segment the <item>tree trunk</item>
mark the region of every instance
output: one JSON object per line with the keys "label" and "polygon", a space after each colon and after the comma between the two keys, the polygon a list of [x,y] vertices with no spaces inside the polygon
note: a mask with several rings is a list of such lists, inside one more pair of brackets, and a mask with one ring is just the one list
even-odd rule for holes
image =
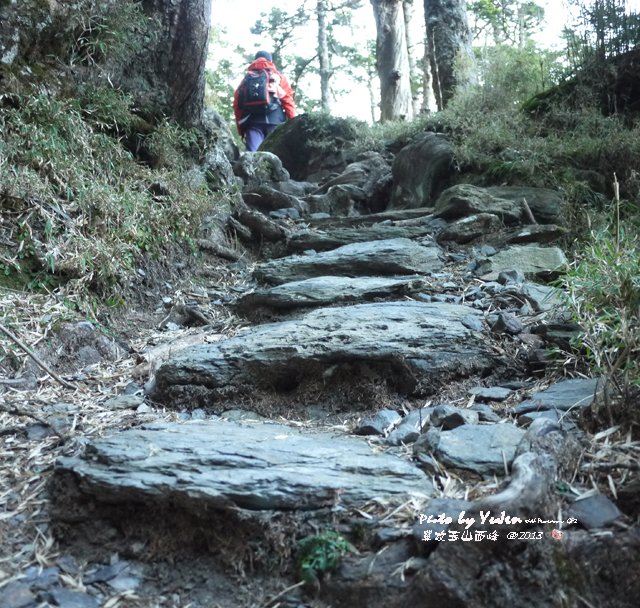
{"label": "tree trunk", "polygon": [[[456,86],[471,80],[473,57],[471,46],[471,33],[467,22],[466,5],[466,0],[424,0],[424,6],[429,59],[434,80],[434,88],[438,109],[443,109],[454,94]],[[465,68],[461,71],[457,68],[461,65]]]}
{"label": "tree trunk", "polygon": [[421,60],[422,80],[423,98],[421,111],[426,112],[437,109],[438,105],[436,101],[434,86],[434,80],[430,60],[430,53],[429,40],[426,33],[426,28],[425,28],[424,51],[423,56]]}
{"label": "tree trunk", "polygon": [[[185,126],[197,125],[201,120],[204,102],[205,66],[211,17],[211,0],[140,0],[145,13],[151,21],[150,26],[154,36],[139,31],[141,49],[136,54],[126,58],[111,54],[100,59],[101,79],[108,75],[109,83],[116,87],[121,87],[132,95],[138,108],[155,117],[163,115],[173,118]],[[0,0],[0,54],[4,63],[10,64],[19,59],[33,57],[36,61],[37,53],[44,52],[59,57],[64,63],[72,40],[67,40],[59,35],[70,35],[62,25],[72,20],[72,15],[78,22],[90,3],[31,0],[16,3]],[[104,0],[93,4],[100,23],[108,12],[115,13],[120,9],[118,0]],[[117,32],[107,33],[107,37],[131,36],[136,34]],[[84,68],[77,76],[86,79],[92,77]],[[91,19],[87,19],[87,32],[91,31]],[[95,17],[87,12],[86,17]],[[100,33],[97,27],[94,36]]]}
{"label": "tree trunk", "polygon": [[370,110],[370,114],[372,123],[375,123],[377,119],[377,115],[378,107],[377,98],[372,84],[373,78],[373,74],[371,79],[367,81],[367,89],[369,97]]}
{"label": "tree trunk", "polygon": [[414,35],[411,25],[415,18],[414,4],[414,0],[403,0],[403,7],[405,30],[405,34],[410,74],[410,85],[412,97],[412,111],[414,115],[419,114],[421,109],[420,88],[421,75],[418,67],[418,63],[416,57],[416,46],[414,40]]}
{"label": "tree trunk", "polygon": [[146,79],[151,92],[161,96],[160,107],[165,106],[164,112],[186,127],[200,124],[204,106],[205,70],[211,14],[211,0],[142,0],[145,10],[149,16],[157,19],[160,24],[153,60],[143,65],[132,66],[132,70],[141,80]]}
{"label": "tree trunk", "polygon": [[371,0],[374,10],[377,34],[376,47],[376,65],[380,82],[381,96],[381,121],[389,120],[408,119],[412,117],[410,78],[410,72],[406,40],[402,0]]}
{"label": "tree trunk", "polygon": [[327,14],[327,4],[326,0],[318,0],[316,9],[318,25],[318,53],[320,70],[321,94],[321,109],[325,112],[330,112],[330,82],[331,72],[327,32],[327,24],[326,20]]}

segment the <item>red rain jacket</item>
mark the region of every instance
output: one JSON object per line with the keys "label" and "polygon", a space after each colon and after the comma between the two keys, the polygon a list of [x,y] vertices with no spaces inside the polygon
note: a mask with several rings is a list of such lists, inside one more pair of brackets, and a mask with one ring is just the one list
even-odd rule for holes
{"label": "red rain jacket", "polygon": [[[274,63],[267,60],[261,57],[252,62],[249,66],[247,70],[261,70],[266,69],[279,76],[279,80],[278,95],[282,108],[287,119],[290,119],[296,116],[296,109],[293,95],[293,91],[286,77],[278,72]],[[239,88],[237,88],[234,95],[234,112],[238,133],[243,137],[247,121],[247,115],[242,113],[238,105],[238,98]]]}

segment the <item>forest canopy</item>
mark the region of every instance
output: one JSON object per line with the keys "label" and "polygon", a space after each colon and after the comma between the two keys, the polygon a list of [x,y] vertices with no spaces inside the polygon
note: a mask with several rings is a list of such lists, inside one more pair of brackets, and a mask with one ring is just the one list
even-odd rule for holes
{"label": "forest canopy", "polygon": [[280,3],[274,8],[255,2],[255,12],[242,23],[227,19],[223,9],[214,14],[209,63],[209,100],[224,116],[229,114],[230,98],[246,64],[258,46],[270,46],[278,65],[291,76],[299,105],[305,111],[325,111],[370,121],[408,118],[446,107],[457,85],[483,85],[486,91],[505,98],[505,102],[520,103],[572,76],[595,56],[611,56],[636,48],[639,28],[634,3],[623,0],[576,0],[551,6],[542,0],[487,0],[444,2],[437,0],[375,0],[355,2],[308,0],[302,3]]}

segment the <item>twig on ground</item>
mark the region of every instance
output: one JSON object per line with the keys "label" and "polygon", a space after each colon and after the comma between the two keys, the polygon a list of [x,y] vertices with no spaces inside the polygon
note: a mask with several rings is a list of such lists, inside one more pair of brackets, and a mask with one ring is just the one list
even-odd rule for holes
{"label": "twig on ground", "polygon": [[0,325],[0,330],[28,355],[33,361],[56,381],[63,386],[70,389],[75,390],[77,387],[62,378],[55,372],[48,367],[37,355],[16,336],[8,329],[1,324]]}
{"label": "twig on ground", "polygon": [[533,224],[538,224],[538,223],[535,218],[529,205],[525,198],[523,198],[522,203],[525,215],[530,223]]}
{"label": "twig on ground", "polygon": [[261,608],[269,608],[273,607],[275,602],[282,597],[288,593],[300,587],[304,586],[305,582],[300,582],[286,588],[275,596],[262,605]]}
{"label": "twig on ground", "polygon": [[607,472],[616,469],[625,469],[633,471],[637,471],[640,470],[640,463],[635,462],[631,462],[625,463],[620,462],[618,463],[597,463],[585,465],[585,468],[589,470],[594,469],[592,470]]}

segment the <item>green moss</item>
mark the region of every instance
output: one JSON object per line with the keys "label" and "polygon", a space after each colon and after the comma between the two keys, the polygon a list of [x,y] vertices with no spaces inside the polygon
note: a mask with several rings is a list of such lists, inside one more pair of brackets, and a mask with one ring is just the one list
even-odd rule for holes
{"label": "green moss", "polygon": [[566,98],[570,91],[570,85],[564,82],[538,93],[525,101],[521,107],[523,112],[527,114],[538,115],[552,110],[561,100]]}
{"label": "green moss", "polygon": [[270,134],[262,145],[261,150],[272,152],[278,155],[293,179],[306,179],[309,162],[313,157],[334,155],[347,151],[355,151],[357,142],[361,139],[360,129],[364,132],[367,128],[367,124],[356,121],[333,117],[322,113],[311,113],[301,115],[281,126]]}
{"label": "green moss", "polygon": [[0,289],[7,289],[17,291],[23,291],[28,283],[24,280],[24,276],[16,272],[14,268],[0,262]]}
{"label": "green moss", "polygon": [[557,573],[562,584],[563,589],[569,589],[581,594],[583,594],[586,587],[586,582],[582,574],[575,564],[570,561],[567,557],[566,551],[560,543],[556,543],[553,548],[553,559]]}

